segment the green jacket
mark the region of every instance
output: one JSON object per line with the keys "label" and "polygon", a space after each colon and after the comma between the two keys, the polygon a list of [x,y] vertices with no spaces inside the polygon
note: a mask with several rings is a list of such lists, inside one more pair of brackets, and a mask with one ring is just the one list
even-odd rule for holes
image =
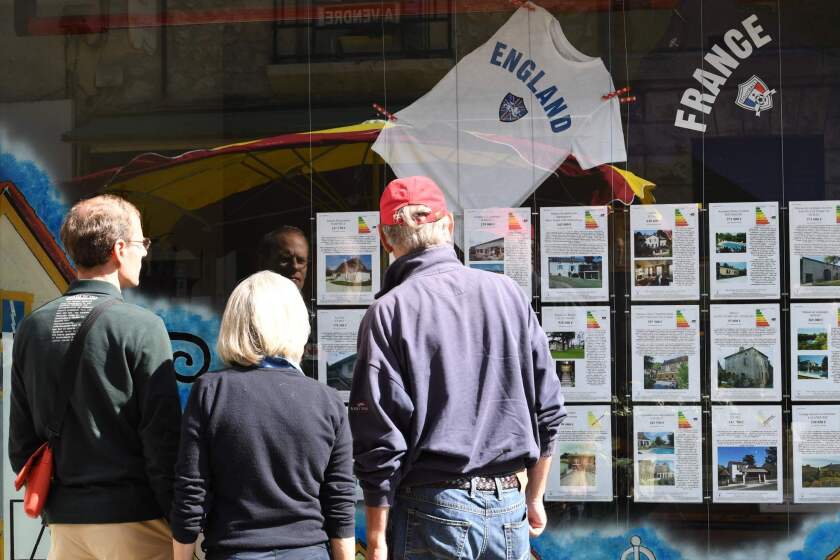
{"label": "green jacket", "polygon": [[161,319],[149,311],[123,301],[119,290],[105,281],[75,281],[64,295],[36,310],[20,324],[14,339],[9,437],[9,457],[14,471],[19,471],[33,451],[45,441],[65,352],[82,320],[101,296],[117,297],[120,302],[110,307],[96,320],[85,342],[75,387],[56,449],[54,479],[45,509],[46,521],[54,523],[121,523],[168,517],[172,496],[172,485],[179,441],[181,415],[169,338]]}

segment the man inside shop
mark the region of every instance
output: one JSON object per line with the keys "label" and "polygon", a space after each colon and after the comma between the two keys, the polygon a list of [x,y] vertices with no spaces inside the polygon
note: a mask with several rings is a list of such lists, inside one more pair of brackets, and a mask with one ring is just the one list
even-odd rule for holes
{"label": "man inside shop", "polygon": [[260,270],[270,270],[290,279],[302,292],[308,271],[309,251],[309,243],[303,231],[295,226],[284,225],[262,236],[258,249]]}
{"label": "man inside shop", "polygon": [[437,185],[430,178],[417,176],[393,180],[380,199],[380,235],[383,246],[397,259],[387,268],[382,289],[362,320],[358,337],[358,351],[349,403],[350,424],[354,440],[355,470],[366,500],[368,560],[402,559],[408,553],[414,558],[524,558],[530,549],[529,536],[539,536],[547,522],[543,498],[556,436],[566,412],[546,337],[528,299],[514,282],[503,275],[467,268],[459,261],[452,244],[453,218]]}

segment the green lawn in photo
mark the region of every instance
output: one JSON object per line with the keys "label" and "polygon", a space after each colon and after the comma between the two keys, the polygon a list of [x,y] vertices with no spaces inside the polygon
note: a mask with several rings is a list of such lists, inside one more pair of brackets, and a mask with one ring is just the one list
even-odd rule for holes
{"label": "green lawn in photo", "polygon": [[816,281],[811,284],[811,285],[818,286],[840,286],[840,280],[830,280],[828,281]]}
{"label": "green lawn in photo", "polygon": [[372,282],[369,280],[364,282],[358,283],[340,280],[328,280],[326,281],[339,286],[371,286]]}
{"label": "green lawn in photo", "polygon": [[572,347],[564,351],[551,351],[552,358],[556,360],[585,359],[585,350],[583,346],[578,347]]}
{"label": "green lawn in photo", "polygon": [[602,288],[602,281],[598,279],[568,278],[570,277],[550,275],[549,278],[549,287],[552,289],[566,289],[589,288]]}
{"label": "green lawn in photo", "polygon": [[798,334],[798,350],[827,350],[828,348],[827,332],[821,332],[811,336],[807,336],[802,334]]}

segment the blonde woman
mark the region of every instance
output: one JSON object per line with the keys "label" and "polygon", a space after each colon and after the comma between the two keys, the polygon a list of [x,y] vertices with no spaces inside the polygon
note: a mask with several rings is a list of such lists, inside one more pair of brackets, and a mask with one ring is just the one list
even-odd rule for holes
{"label": "blonde woman", "polygon": [[307,310],[294,283],[274,272],[262,271],[244,280],[232,292],[222,319],[217,352],[230,369],[203,375],[193,388],[184,416],[171,519],[176,560],[192,559],[198,534],[203,529],[208,560],[252,560],[263,559],[300,560],[327,560],[331,549],[333,560],[351,560],[354,555],[354,490],[351,442],[345,408],[337,392],[303,375],[298,365],[310,331]]}

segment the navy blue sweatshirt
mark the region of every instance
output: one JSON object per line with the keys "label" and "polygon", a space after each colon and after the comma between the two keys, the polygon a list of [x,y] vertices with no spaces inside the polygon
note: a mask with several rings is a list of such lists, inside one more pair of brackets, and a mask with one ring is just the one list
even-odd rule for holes
{"label": "navy blue sweatshirt", "polygon": [[505,276],[464,267],[450,246],[432,248],[400,257],[387,269],[383,288],[360,325],[356,366],[350,396],[350,422],[354,440],[355,469],[369,506],[391,506],[398,486],[444,481],[464,474],[473,475],[501,474],[533,466],[540,456],[552,455],[554,440],[566,411],[545,335],[526,297],[515,283]]}
{"label": "navy blue sweatshirt", "polygon": [[183,420],[181,445],[176,469],[175,496],[171,518],[172,535],[181,543],[194,542],[203,524],[205,530],[205,548],[209,551],[263,550],[307,546],[325,542],[329,538],[353,537],[355,507],[350,434],[344,404],[336,391],[305,376],[296,369],[289,367],[281,369],[259,368],[243,370],[232,369],[203,375],[192,389]]}

